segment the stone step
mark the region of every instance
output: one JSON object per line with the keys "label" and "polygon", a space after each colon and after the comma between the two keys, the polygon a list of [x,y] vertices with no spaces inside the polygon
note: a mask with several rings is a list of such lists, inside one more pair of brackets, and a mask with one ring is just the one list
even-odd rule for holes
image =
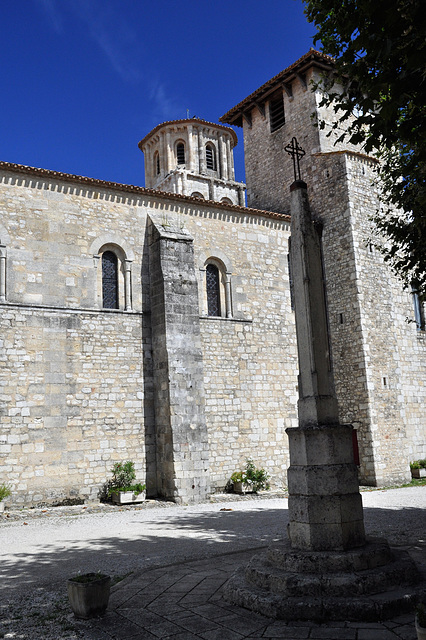
{"label": "stone step", "polygon": [[379,593],[404,585],[412,585],[420,581],[420,576],[411,558],[406,552],[398,551],[389,563],[375,568],[358,571],[303,572],[288,571],[270,562],[267,555],[253,557],[245,569],[245,578],[247,583],[286,597],[303,597],[307,595],[314,597],[346,597],[370,595]]}
{"label": "stone step", "polygon": [[377,538],[370,538],[364,546],[347,551],[307,552],[290,549],[288,541],[272,545],[268,550],[267,558],[271,564],[292,572],[315,573],[331,572],[358,571],[384,566],[393,560],[394,555],[386,540]]}
{"label": "stone step", "polygon": [[307,594],[296,596],[285,596],[274,593],[247,582],[244,568],[239,568],[223,588],[223,595],[229,601],[237,605],[257,612],[268,617],[290,621],[299,620],[308,620],[323,622],[330,620],[351,621],[363,621],[368,622],[384,620],[393,616],[412,611],[416,603],[426,597],[426,587],[424,582],[416,588],[410,587],[390,588],[385,592],[368,596],[353,595],[344,597],[340,596],[315,596]]}

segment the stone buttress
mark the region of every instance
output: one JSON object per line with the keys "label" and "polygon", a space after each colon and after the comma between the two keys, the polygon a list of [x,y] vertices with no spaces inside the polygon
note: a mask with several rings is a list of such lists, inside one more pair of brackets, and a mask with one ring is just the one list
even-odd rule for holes
{"label": "stone buttress", "polygon": [[197,283],[194,266],[193,239],[188,233],[158,223],[151,218],[149,224],[150,285],[151,303],[155,416],[157,455],[157,490],[159,496],[182,503],[196,503],[206,498],[209,492],[209,471],[207,431],[204,408],[203,365],[200,336]]}

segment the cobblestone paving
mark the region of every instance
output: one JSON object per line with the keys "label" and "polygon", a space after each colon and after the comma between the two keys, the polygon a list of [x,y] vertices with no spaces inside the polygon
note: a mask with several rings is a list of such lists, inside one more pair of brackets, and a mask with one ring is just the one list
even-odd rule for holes
{"label": "cobblestone paving", "polygon": [[310,622],[288,623],[273,620],[230,604],[221,598],[221,588],[233,571],[254,555],[251,551],[221,556],[209,561],[199,561],[176,565],[150,571],[136,578],[129,578],[112,593],[109,609],[107,615],[93,622],[81,622],[76,625],[88,639],[99,640],[128,638],[134,640],[146,640],[164,638],[171,640],[232,640],[265,638],[347,640],[415,640],[416,635],[412,613],[381,623],[334,622],[325,624],[317,624]]}
{"label": "cobblestone paving", "polygon": [[[207,558],[203,554],[178,562],[173,541],[164,540],[163,562],[129,575],[113,587],[107,613],[104,617],[89,621],[77,621],[71,612],[65,591],[64,577],[56,584],[49,580],[37,585],[33,579],[51,565],[61,574],[61,555],[38,556],[39,563],[31,574],[24,574],[26,558],[18,557],[10,572],[2,578],[0,602],[0,638],[19,640],[148,640],[152,639],[189,640],[196,638],[207,640],[230,640],[267,638],[349,640],[415,640],[414,615],[409,614],[381,623],[334,622],[320,625],[310,622],[287,623],[273,620],[230,604],[222,598],[221,591],[224,584],[233,572],[267,544],[260,537],[244,546],[227,553],[216,553]],[[377,509],[367,508],[366,513],[370,528],[375,535],[384,535],[395,545],[407,549],[420,564],[425,561],[425,524],[424,511],[426,487],[399,494],[407,497],[400,502],[405,508]],[[132,511],[141,517],[140,511],[176,509],[176,505],[154,501],[139,507],[114,507],[110,505],[94,505],[7,511],[0,518],[5,527],[3,531],[5,540],[9,531],[27,531],[31,537],[32,526],[43,527],[42,519],[53,524],[78,522],[80,536],[84,522],[95,521],[97,527],[108,525],[108,513]],[[262,496],[228,496],[231,502],[266,499]],[[236,504],[216,507],[221,511],[233,511],[239,522],[245,513],[236,514]],[[221,495],[211,501],[226,502],[228,497]],[[213,541],[209,537],[207,549],[211,549]],[[279,511],[277,518],[284,518],[284,512]],[[106,518],[98,520],[103,513]],[[2,548],[6,558],[7,549]],[[210,537],[214,531],[208,529]]]}

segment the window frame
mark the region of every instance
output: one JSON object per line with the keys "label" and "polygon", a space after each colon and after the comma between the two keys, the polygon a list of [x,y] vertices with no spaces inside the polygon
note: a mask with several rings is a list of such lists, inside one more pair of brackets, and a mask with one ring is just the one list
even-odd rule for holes
{"label": "window frame", "polygon": [[178,140],[176,143],[175,148],[176,160],[177,166],[184,166],[186,163],[186,151],[185,144],[183,140]]}
{"label": "window frame", "polygon": [[284,96],[282,92],[271,97],[269,103],[269,112],[270,132],[272,133],[278,130],[284,126],[285,122]]}
{"label": "window frame", "polygon": [[[102,309],[120,309],[120,304],[119,277],[120,263],[117,253],[110,249],[106,249],[101,255],[102,283]],[[106,298],[110,297],[113,300],[112,304],[106,304]],[[112,275],[106,274],[107,268],[112,267]],[[114,260],[109,260],[111,256]]]}
{"label": "window frame", "polygon": [[153,160],[154,162],[154,174],[157,176],[159,176],[161,172],[160,159],[159,152],[157,151],[159,150],[155,151]]}
{"label": "window frame", "polygon": [[211,171],[217,172],[217,159],[216,148],[214,144],[209,142],[205,145],[206,163],[206,170]]}
{"label": "window frame", "polygon": [[[213,262],[209,262],[206,266],[206,280],[205,284],[206,288],[207,314],[210,317],[221,317],[222,315],[221,311],[222,307],[221,303],[220,286],[220,277],[221,275],[219,267]],[[214,277],[214,291],[212,287]]]}

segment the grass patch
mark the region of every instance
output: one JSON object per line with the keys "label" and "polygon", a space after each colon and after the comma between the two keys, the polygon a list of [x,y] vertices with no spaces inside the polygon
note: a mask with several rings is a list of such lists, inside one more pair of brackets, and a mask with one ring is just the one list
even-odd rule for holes
{"label": "grass patch", "polygon": [[426,478],[421,478],[419,479],[412,479],[410,482],[402,484],[376,487],[370,486],[364,486],[360,487],[361,492],[376,491],[380,491],[393,489],[410,487],[421,486],[426,486]]}

